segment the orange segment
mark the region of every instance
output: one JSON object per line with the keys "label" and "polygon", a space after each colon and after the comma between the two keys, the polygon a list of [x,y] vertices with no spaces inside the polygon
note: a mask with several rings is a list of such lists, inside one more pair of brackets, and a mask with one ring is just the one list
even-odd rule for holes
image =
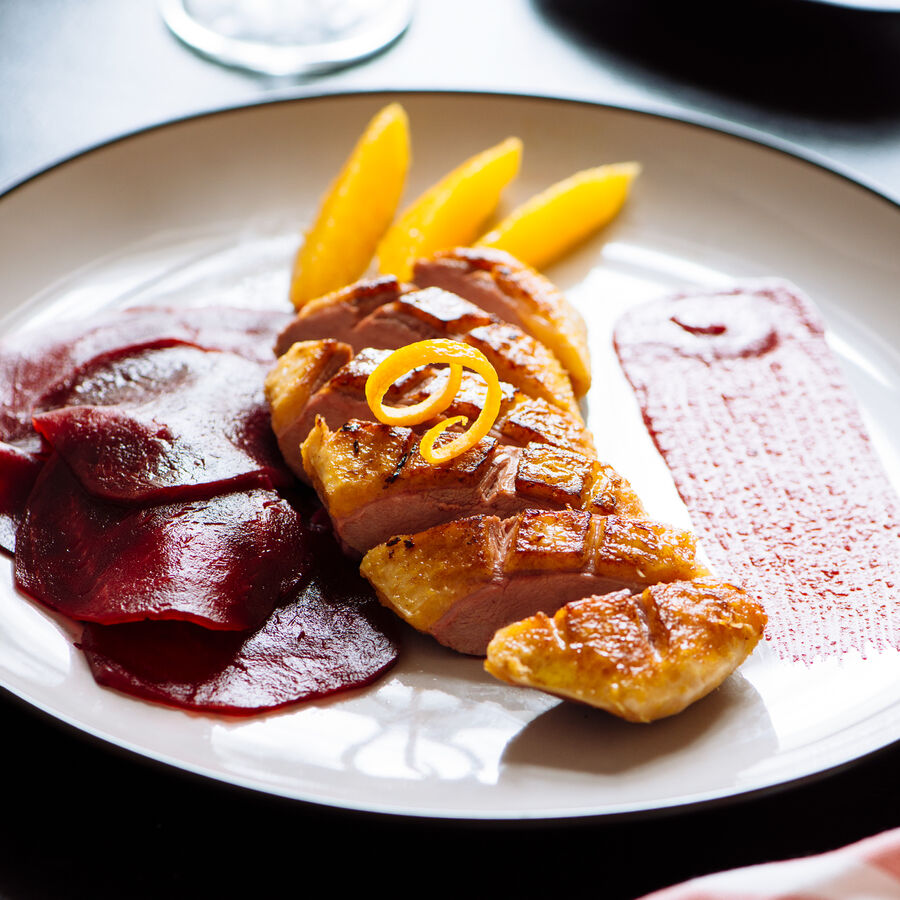
{"label": "orange segment", "polygon": [[470,244],[498,204],[503,189],[518,173],[522,152],[522,143],[517,137],[510,138],[472,157],[435,184],[411,205],[385,235],[377,250],[379,270],[384,274],[394,274],[401,280],[410,280],[413,260],[443,249]]}
{"label": "orange segment", "polygon": [[577,244],[612,220],[624,204],[632,181],[640,173],[640,165],[630,162],[602,166],[579,172],[543,191],[512,212],[509,216],[478,241],[476,245],[502,249],[534,268],[541,269],[556,260]]}
{"label": "orange segment", "polygon": [[362,276],[371,260],[378,242],[392,221],[401,198],[410,161],[410,141],[407,115],[399,104],[392,103],[380,111],[370,122],[322,202],[314,223],[308,232],[295,260],[290,292],[293,304],[298,309],[309,300],[344,286]]}

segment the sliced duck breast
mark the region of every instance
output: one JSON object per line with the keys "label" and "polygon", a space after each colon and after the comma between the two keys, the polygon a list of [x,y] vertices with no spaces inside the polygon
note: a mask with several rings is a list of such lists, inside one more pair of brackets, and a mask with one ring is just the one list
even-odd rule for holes
{"label": "sliced duck breast", "polygon": [[590,361],[585,324],[582,317],[558,288],[544,276],[503,251],[486,248],[455,248],[415,262],[413,280],[420,287],[439,287],[463,297],[489,313],[518,326],[549,348],[560,361],[570,377],[576,398],[585,395],[591,384]]}
{"label": "sliced duck breast", "polygon": [[[333,371],[333,367],[351,355],[350,345],[332,341],[297,342],[276,363],[266,379],[266,393],[271,406],[273,428],[285,460],[302,480],[308,480],[302,461],[300,447],[320,415],[333,431],[352,419],[375,421],[365,397],[365,385],[368,378],[390,351],[365,348]],[[500,413],[491,432],[501,443],[522,446],[532,443],[544,443],[569,449],[586,456],[595,456],[593,440],[581,417],[554,406],[539,398],[529,397],[509,384],[500,382],[503,393]],[[447,376],[446,367],[424,366],[413,370],[391,388],[386,396],[388,405],[401,406],[418,403],[442,387]],[[465,369],[459,393],[443,415],[447,417],[462,415],[473,421],[482,409],[486,390],[484,380]]]}
{"label": "sliced duck breast", "polygon": [[[265,394],[270,408],[272,429],[275,434],[282,457],[295,474],[306,480],[300,451],[300,447],[309,432],[313,419],[305,414],[313,398],[353,356],[351,346],[335,340],[296,342],[287,353],[281,355],[265,378]],[[350,409],[356,409],[358,397],[349,399]],[[335,404],[339,403],[340,395],[335,393]],[[349,409],[344,421],[352,417]]]}
{"label": "sliced duck breast", "polygon": [[390,279],[380,279],[360,282],[305,306],[280,337],[277,346],[279,353],[286,352],[293,342],[331,338],[347,343],[357,352],[363,348],[394,349],[419,341],[431,339],[449,339],[462,341],[480,349],[502,378],[529,396],[538,397],[578,415],[580,411],[568,376],[556,356],[544,345],[522,329],[487,313],[463,298],[438,288],[411,290]]}
{"label": "sliced duck breast", "polygon": [[369,314],[383,305],[399,299],[406,292],[415,290],[415,285],[403,284],[392,274],[375,278],[361,280],[338,290],[309,301],[291,321],[280,331],[275,344],[275,355],[282,356],[295,342],[314,340],[329,337],[351,344],[350,336],[358,324]]}
{"label": "sliced duck breast", "polygon": [[673,715],[719,686],[750,654],[762,636],[767,619],[762,607],[741,588],[707,579],[653,585],[639,594],[623,591],[576,600],[559,609],[552,618],[543,612],[500,629],[488,645],[485,669],[499,679],[604,709],[631,722],[647,722]]}
{"label": "sliced duck breast", "polygon": [[345,547],[361,553],[399,533],[417,532],[456,519],[485,514],[505,518],[526,509],[582,509],[603,515],[616,514],[626,517],[645,517],[642,505],[626,481],[610,466],[586,456],[546,444],[529,444],[523,448],[500,444],[496,438],[484,438],[470,450],[447,463],[435,466],[425,461],[418,451],[419,436],[411,429],[354,419],[333,431],[320,416],[301,448],[305,469]]}
{"label": "sliced duck breast", "polygon": [[381,602],[418,630],[429,633],[445,646],[466,654],[483,655],[497,629],[540,612],[552,614],[567,603],[588,596],[622,590],[634,592],[660,582],[693,580],[709,573],[696,559],[694,538],[690,533],[655,522],[597,515],[577,510],[551,511],[527,510],[513,517],[479,516],[458,520],[417,533],[398,535],[368,551],[359,570],[373,585]]}

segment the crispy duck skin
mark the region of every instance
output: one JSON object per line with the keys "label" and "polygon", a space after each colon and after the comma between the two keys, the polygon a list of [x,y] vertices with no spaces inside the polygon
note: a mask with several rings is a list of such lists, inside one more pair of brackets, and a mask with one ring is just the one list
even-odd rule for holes
{"label": "crispy duck skin", "polygon": [[583,397],[591,384],[590,363],[586,329],[583,319],[558,288],[542,275],[505,252],[488,248],[455,248],[415,262],[413,279],[419,287],[439,287],[465,298],[490,313],[521,328],[549,348],[558,358],[569,375],[576,397]]}
{"label": "crispy duck skin", "polygon": [[275,352],[277,356],[284,355],[295,342],[321,339],[324,335],[349,343],[342,335],[349,335],[360,321],[383,305],[397,300],[406,293],[415,289],[414,285],[401,283],[393,274],[375,278],[365,279],[309,301],[295,317],[281,331],[276,341]]}
{"label": "crispy duck skin", "polygon": [[399,532],[416,532],[460,518],[484,514],[507,517],[526,509],[582,509],[593,513],[634,518],[646,517],[641,503],[627,482],[610,466],[589,457],[545,444],[530,444],[524,447],[503,446],[494,438],[485,438],[460,457],[437,467],[426,462],[418,452],[419,437],[413,430],[354,419],[334,431],[319,417],[301,448],[305,470],[330,516],[336,532],[344,546],[361,554]]}
{"label": "crispy duck skin", "polygon": [[[352,419],[375,420],[365,398],[365,383],[377,365],[390,351],[367,348],[352,357],[349,345],[335,341],[296,342],[278,361],[266,379],[266,393],[272,408],[272,424],[285,460],[301,480],[308,480],[300,456],[300,446],[314,426],[317,416],[321,416],[331,429],[336,429]],[[509,384],[502,383],[503,395],[500,413],[491,432],[501,443],[522,446],[532,443],[544,443],[565,448],[591,457],[595,456],[592,438],[581,417],[551,405],[543,400],[526,396]],[[387,404],[401,406],[419,402],[439,388],[447,376],[447,369],[426,365],[411,372],[392,387],[386,396]],[[460,390],[444,416],[464,415],[473,421],[481,409],[485,392],[484,381],[465,369]]]}
{"label": "crispy duck skin", "polygon": [[285,353],[294,342],[332,338],[348,344],[356,351],[366,348],[394,349],[419,341],[431,339],[450,339],[467,343],[483,352],[502,380],[511,384],[527,395],[539,398],[580,416],[580,410],[568,376],[556,356],[544,345],[517,326],[501,320],[460,297],[438,288],[414,290],[390,277],[362,281],[307,304],[281,334],[276,345],[276,353]]}
{"label": "crispy duck skin", "polygon": [[571,510],[557,511],[528,510],[505,520],[495,516],[477,516],[449,522],[418,533],[398,535],[371,549],[362,560],[361,571],[374,587],[381,602],[418,630],[430,634],[447,647],[466,654],[483,655],[496,630],[539,612],[551,614],[570,601],[618,590],[637,591],[655,583],[696,579],[709,574],[696,560],[693,535],[658,523]]}
{"label": "crispy duck skin", "polygon": [[300,447],[310,428],[304,425],[304,413],[314,395],[339,369],[350,361],[352,354],[350,347],[333,340],[296,344],[291,353],[280,356],[265,379],[265,395],[270,407],[272,428],[284,459],[295,474],[304,473]]}
{"label": "crispy duck skin", "polygon": [[677,713],[719,686],[750,654],[762,636],[767,618],[760,605],[740,588],[708,579],[656,585],[632,596],[627,590],[570,602],[551,617],[542,612],[498,630],[487,648],[486,670],[499,679],[600,708],[631,722],[648,722]]}

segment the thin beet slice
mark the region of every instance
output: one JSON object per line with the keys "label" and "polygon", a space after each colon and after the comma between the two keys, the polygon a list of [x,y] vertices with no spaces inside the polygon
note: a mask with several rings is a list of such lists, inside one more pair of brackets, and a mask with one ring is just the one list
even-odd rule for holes
{"label": "thin beet slice", "polygon": [[263,392],[264,366],[231,353],[207,350],[188,344],[152,344],[101,355],[73,372],[61,384],[53,386],[37,402],[34,427],[67,462],[87,490],[96,496],[125,503],[159,502],[205,496],[250,485],[287,486],[293,479],[281,458],[270,424],[269,411]]}
{"label": "thin beet slice", "polygon": [[344,572],[334,578],[334,552],[315,552],[316,564],[312,577],[294,599],[276,610],[258,631],[251,633],[210,632],[189,623],[165,622],[112,626],[86,625],[79,645],[85,653],[96,682],[144,699],[202,712],[246,715],[367,685],[393,665],[397,657],[397,645],[383,624],[384,611],[348,560],[339,560]]}
{"label": "thin beet slice", "polygon": [[12,445],[0,442],[0,548],[12,551],[15,546],[16,533],[24,515],[27,499],[44,462]]}
{"label": "thin beet slice", "polygon": [[84,321],[58,322],[21,332],[0,342],[0,481],[14,487],[0,493],[0,548],[14,550],[15,533],[24,511],[24,502],[46,456],[30,419],[34,403],[47,389],[74,368],[96,356],[125,346],[163,339],[189,341],[206,348],[226,350],[265,364],[272,359],[275,337],[292,318],[290,314],[278,311],[215,307],[181,310],[148,307],[114,311],[94,317],[89,325]]}
{"label": "thin beet slice", "polygon": [[303,577],[308,566],[307,529],[294,509],[274,492],[261,489],[221,495],[205,500],[140,507],[126,507],[89,496],[62,460],[54,455],[48,460],[29,498],[27,513],[18,533],[14,573],[19,587],[49,607],[75,619],[111,624],[148,619],[192,621],[211,629],[238,630],[256,627]]}
{"label": "thin beet slice", "polygon": [[209,349],[225,350],[262,363],[270,363],[274,358],[273,348],[276,335],[292,317],[286,313],[223,307],[212,307],[186,310],[159,308],[139,308],[112,312],[93,318],[91,325],[83,321],[55,322],[42,328],[30,329],[0,341],[0,440],[19,444],[30,441],[30,449],[39,449],[31,428],[31,412],[36,399],[71,370],[102,354],[125,347],[165,340],[188,342]]}

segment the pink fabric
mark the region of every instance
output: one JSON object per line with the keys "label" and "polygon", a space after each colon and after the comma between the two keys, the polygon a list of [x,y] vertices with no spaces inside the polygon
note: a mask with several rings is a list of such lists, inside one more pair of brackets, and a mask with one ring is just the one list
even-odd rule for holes
{"label": "pink fabric", "polygon": [[643,900],[898,900],[900,896],[900,827],[834,851],[816,856],[737,869],[703,877],[647,895]]}
{"label": "pink fabric", "polygon": [[900,884],[900,835],[900,829],[868,840],[861,845],[864,857],[867,863],[876,867],[892,877]]}

